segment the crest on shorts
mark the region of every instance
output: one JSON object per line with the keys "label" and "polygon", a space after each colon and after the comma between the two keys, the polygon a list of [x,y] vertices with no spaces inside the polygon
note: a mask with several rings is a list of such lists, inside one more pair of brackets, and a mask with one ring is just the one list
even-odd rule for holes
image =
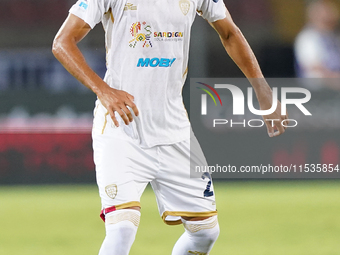
{"label": "crest on shorts", "polygon": [[189,0],[180,0],[179,2],[179,6],[181,10],[184,15],[187,15],[190,9],[190,4]]}
{"label": "crest on shorts", "polygon": [[113,184],[106,186],[105,189],[106,194],[112,199],[114,199],[116,197],[117,193],[117,186],[116,184]]}

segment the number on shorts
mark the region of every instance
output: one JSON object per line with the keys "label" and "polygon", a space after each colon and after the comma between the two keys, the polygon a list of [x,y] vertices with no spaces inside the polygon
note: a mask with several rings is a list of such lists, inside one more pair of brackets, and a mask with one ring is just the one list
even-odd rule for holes
{"label": "number on shorts", "polygon": [[202,177],[203,180],[207,178],[209,179],[209,180],[206,187],[205,191],[203,192],[204,196],[205,197],[209,197],[214,195],[214,192],[210,190],[212,182],[211,179],[212,179],[210,173],[207,172],[203,174]]}

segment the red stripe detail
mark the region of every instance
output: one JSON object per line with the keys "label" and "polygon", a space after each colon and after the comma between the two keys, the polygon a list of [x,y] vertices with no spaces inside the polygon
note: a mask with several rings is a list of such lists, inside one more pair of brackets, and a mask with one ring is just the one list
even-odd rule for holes
{"label": "red stripe detail", "polygon": [[221,105],[222,105],[222,102],[220,97],[216,90],[211,86],[207,84],[199,82],[198,83],[203,85],[209,88],[215,93],[219,100]]}
{"label": "red stripe detail", "polygon": [[105,215],[111,212],[116,211],[116,207],[114,206],[106,208],[102,210],[101,211],[100,216],[103,221],[105,222]]}

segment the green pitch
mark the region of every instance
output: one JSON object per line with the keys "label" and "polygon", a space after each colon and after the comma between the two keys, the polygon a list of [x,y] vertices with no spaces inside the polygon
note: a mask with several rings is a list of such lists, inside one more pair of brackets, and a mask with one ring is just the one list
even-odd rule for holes
{"label": "green pitch", "polygon": [[[216,183],[217,200],[221,230],[221,234],[211,254],[216,255],[329,255],[340,255],[340,182],[281,182],[254,182]],[[100,205],[96,187],[92,185],[83,186],[46,186],[0,187],[0,254],[9,255],[38,255],[43,254],[54,255],[58,254],[73,255],[97,254],[104,236],[104,226],[98,216]],[[166,226],[159,217],[154,196],[151,189],[147,189],[142,199],[142,218],[141,223],[131,255],[156,255],[171,254],[172,246],[183,231],[182,226]]]}

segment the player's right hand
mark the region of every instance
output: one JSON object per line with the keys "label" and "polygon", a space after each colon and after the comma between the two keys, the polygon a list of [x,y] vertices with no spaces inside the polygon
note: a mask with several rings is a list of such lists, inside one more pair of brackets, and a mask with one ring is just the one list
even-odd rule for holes
{"label": "player's right hand", "polygon": [[133,111],[136,116],[140,115],[136,105],[134,103],[134,97],[130,94],[122,90],[118,90],[110,87],[107,87],[101,94],[97,94],[98,98],[102,104],[108,111],[116,127],[120,126],[115,116],[116,111],[121,117],[126,125],[133,121],[133,117],[131,111],[127,108],[130,107]]}

